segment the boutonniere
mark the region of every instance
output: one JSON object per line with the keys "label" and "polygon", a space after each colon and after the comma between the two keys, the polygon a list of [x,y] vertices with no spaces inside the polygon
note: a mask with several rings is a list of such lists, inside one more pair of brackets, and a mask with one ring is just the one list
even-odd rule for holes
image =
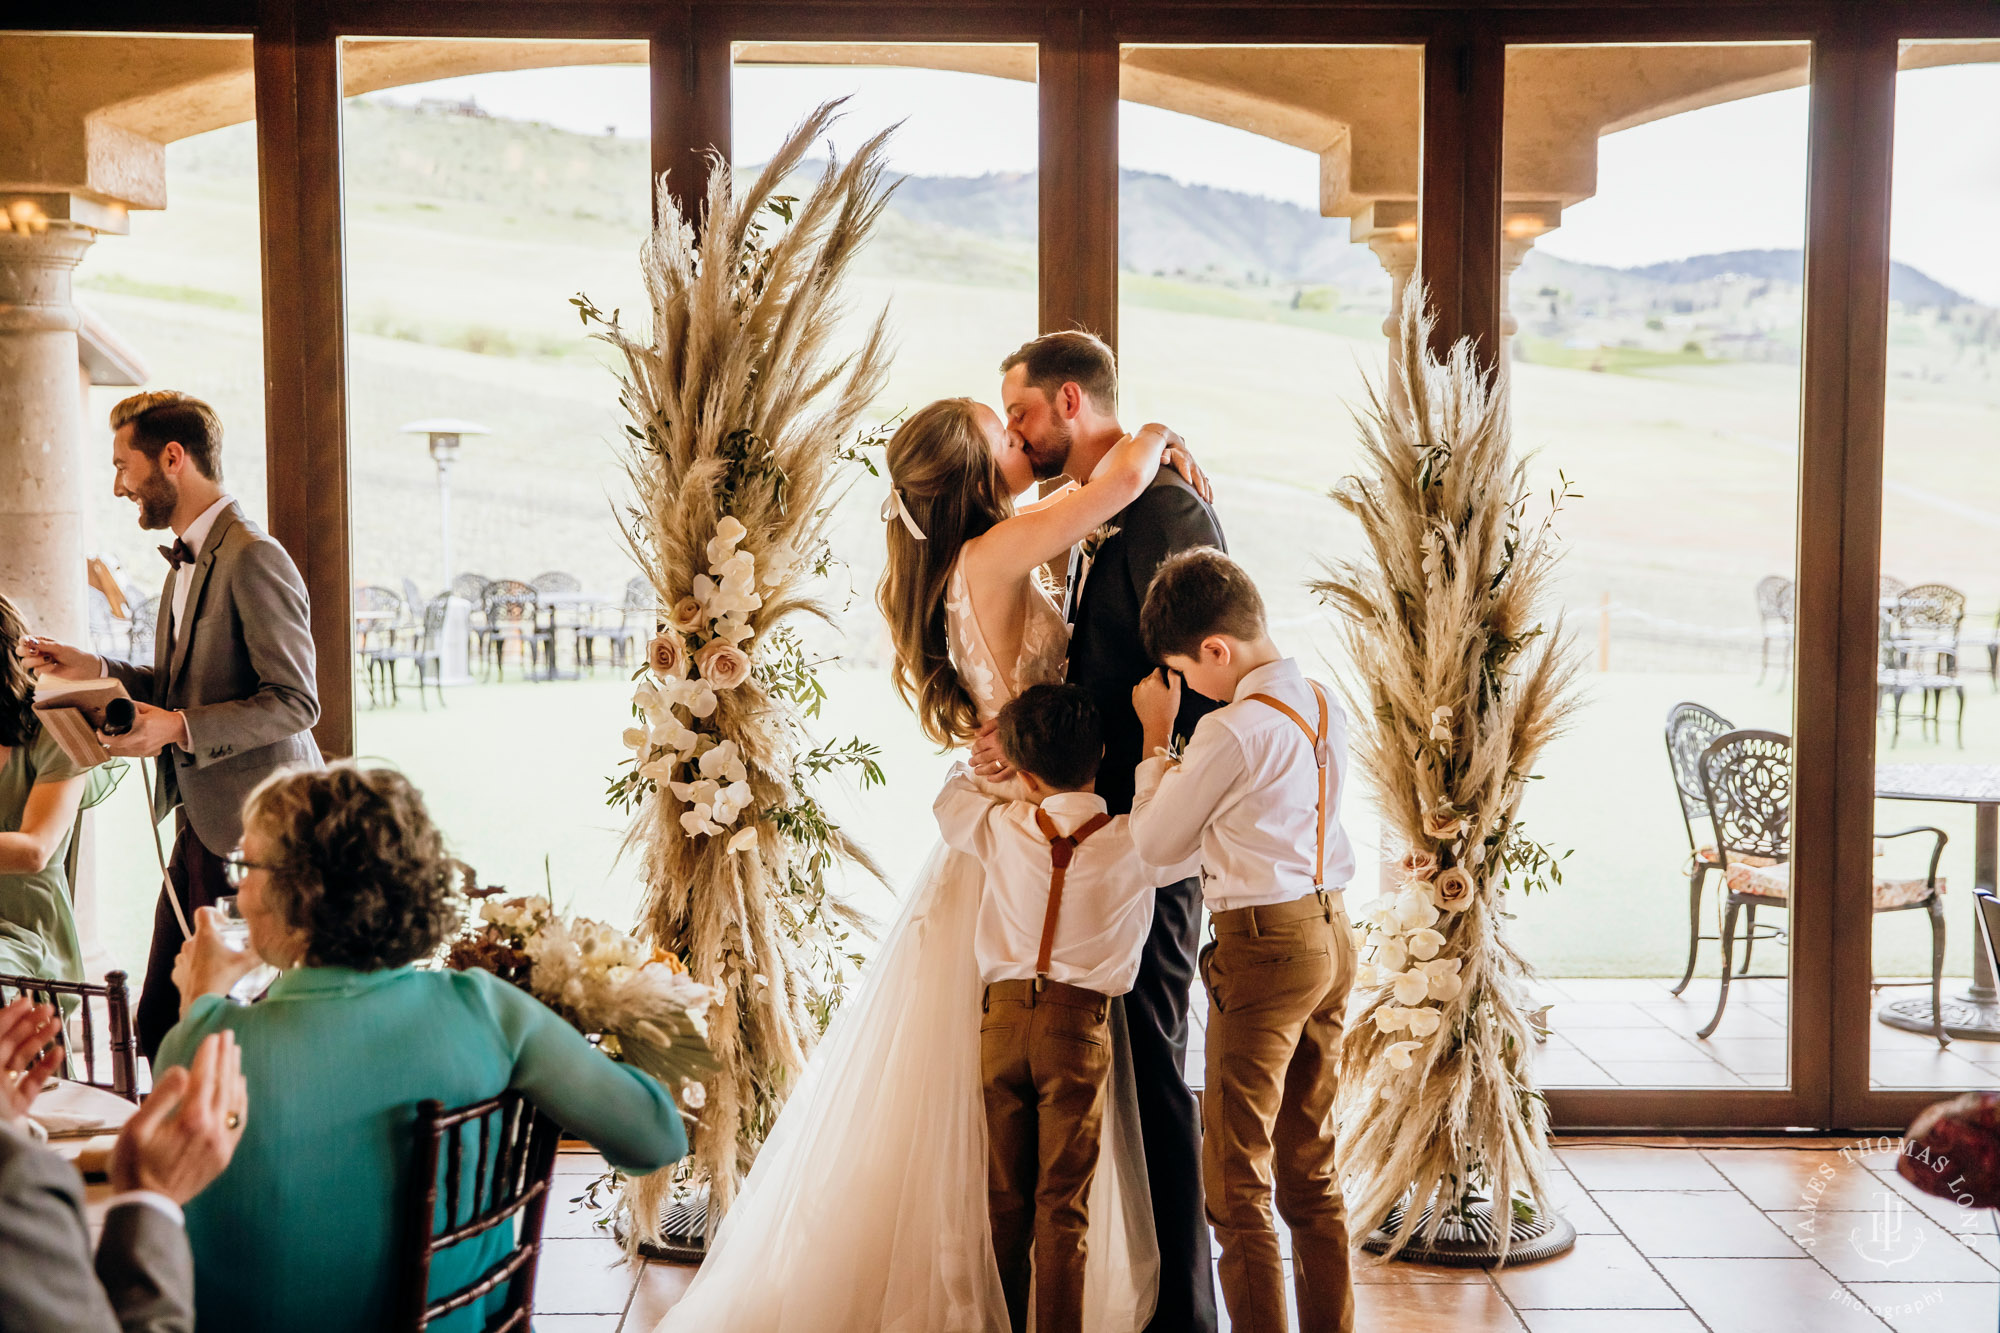
{"label": "boutonniere", "polygon": [[1121,529],[1109,523],[1101,525],[1086,537],[1081,544],[1083,558],[1087,561],[1094,560],[1104,543],[1120,533]]}

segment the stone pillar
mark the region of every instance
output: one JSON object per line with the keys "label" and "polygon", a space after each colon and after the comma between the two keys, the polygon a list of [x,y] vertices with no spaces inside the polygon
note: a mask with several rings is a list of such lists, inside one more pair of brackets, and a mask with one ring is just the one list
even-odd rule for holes
{"label": "stone pillar", "polygon": [[[1365,212],[1350,222],[1350,239],[1368,246],[1391,278],[1392,286],[1388,313],[1381,325],[1385,338],[1392,346],[1399,338],[1400,314],[1407,286],[1415,274],[1419,259],[1416,202],[1383,200],[1372,203]],[[1406,389],[1398,378],[1390,375],[1387,380],[1389,406],[1401,406],[1407,403]]]}
{"label": "stone pillar", "polygon": [[1511,280],[1534,244],[1539,232],[1522,235],[1503,233],[1500,252],[1501,270],[1501,324],[1502,346],[1499,361],[1502,366],[1511,369],[1514,355],[1514,341],[1519,327],[1518,320],[1511,308]]}
{"label": "stone pillar", "polygon": [[19,604],[31,630],[75,644],[89,641],[83,537],[83,424],[77,388],[80,316],[72,298],[72,273],[95,238],[89,226],[16,210],[0,235],[0,589]]}

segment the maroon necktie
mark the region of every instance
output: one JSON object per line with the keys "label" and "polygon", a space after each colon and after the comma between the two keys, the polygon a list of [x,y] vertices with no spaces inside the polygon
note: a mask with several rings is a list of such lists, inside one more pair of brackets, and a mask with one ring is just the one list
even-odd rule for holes
{"label": "maroon necktie", "polygon": [[195,560],[195,556],[182,539],[177,538],[171,546],[162,545],[157,548],[164,559],[176,570],[183,564],[192,565]]}

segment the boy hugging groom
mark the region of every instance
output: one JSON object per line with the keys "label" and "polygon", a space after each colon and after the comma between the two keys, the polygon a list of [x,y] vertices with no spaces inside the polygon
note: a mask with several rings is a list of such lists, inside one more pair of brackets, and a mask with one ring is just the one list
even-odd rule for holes
{"label": "boy hugging groom", "polygon": [[[1310,1333],[1349,1333],[1354,1324],[1347,1225],[1335,1152],[1334,1109],[1346,1002],[1355,972],[1355,949],[1340,895],[1354,868],[1354,856],[1336,817],[1345,764],[1345,718],[1324,685],[1307,679],[1268,637],[1262,599],[1244,571],[1219,552],[1199,549],[1173,556],[1158,570],[1142,606],[1141,627],[1149,652],[1167,668],[1137,685],[1132,698],[1146,735],[1132,812],[1132,835],[1140,858],[1166,863],[1198,852],[1212,938],[1198,958],[1210,999],[1203,1109],[1202,1174],[1207,1213],[1220,1245],[1219,1279],[1232,1327],[1245,1333],[1282,1333],[1288,1326],[1283,1265],[1272,1219],[1272,1194],[1290,1229],[1299,1322]],[[1179,761],[1167,757],[1182,684],[1227,705],[1201,719]]]}

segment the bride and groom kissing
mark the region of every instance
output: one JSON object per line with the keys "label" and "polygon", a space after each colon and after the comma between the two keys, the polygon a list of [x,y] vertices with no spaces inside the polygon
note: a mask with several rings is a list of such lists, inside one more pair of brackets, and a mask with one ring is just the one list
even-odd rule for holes
{"label": "bride and groom kissing", "polygon": [[[1153,424],[1130,436],[1118,426],[1115,359],[1100,339],[1074,331],[1034,339],[1002,362],[1004,418],[973,399],[944,399],[915,412],[888,443],[887,561],[877,597],[895,644],[895,682],[928,738],[970,752],[939,796],[940,840],[771,1130],[699,1273],[661,1331],[1004,1333],[1034,1325],[1040,1333],[1214,1330],[1217,1316],[1208,1227],[1220,1237],[1222,1286],[1235,1328],[1285,1329],[1284,1270],[1272,1221],[1272,1190],[1291,1229],[1300,1316],[1306,1329],[1352,1328],[1345,1219],[1333,1157],[1333,1077],[1354,952],[1338,896],[1353,863],[1335,814],[1345,746],[1339,709],[1270,644],[1256,588],[1227,558],[1204,478],[1173,431]],[[1184,1078],[1195,972],[1211,994],[1203,1107]],[[1061,608],[1043,588],[1042,567],[1068,558]],[[1014,499],[1065,473],[1071,485],[1029,504]],[[1204,901],[1216,942],[1199,946]],[[1181,761],[1156,756],[1182,741]]]}

